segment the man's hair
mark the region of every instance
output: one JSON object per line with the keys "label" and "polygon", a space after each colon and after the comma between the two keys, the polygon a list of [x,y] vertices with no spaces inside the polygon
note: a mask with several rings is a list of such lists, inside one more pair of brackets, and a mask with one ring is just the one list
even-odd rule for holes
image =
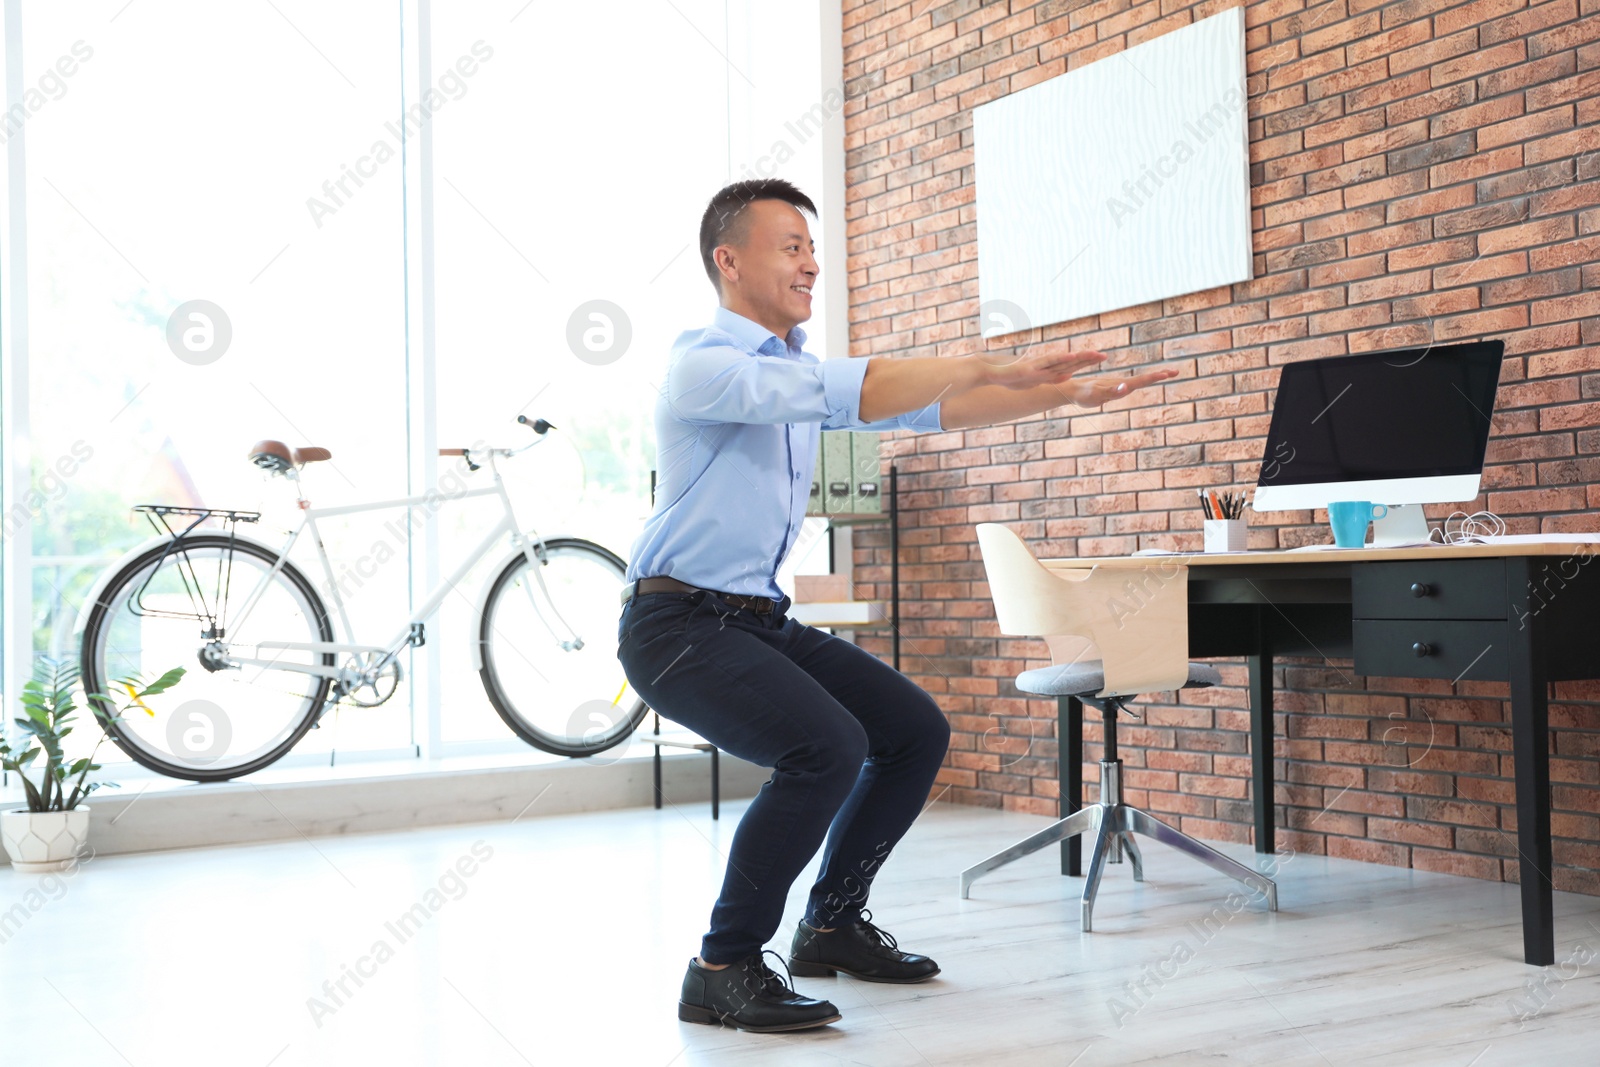
{"label": "man's hair", "polygon": [[713,257],[714,248],[724,244],[739,245],[747,236],[749,221],[745,209],[756,200],[773,199],[784,201],[816,218],[817,212],[812,200],[784,179],[766,178],[738,181],[725,187],[713,196],[702,218],[699,244],[704,267],[715,288],[721,294],[721,276]]}

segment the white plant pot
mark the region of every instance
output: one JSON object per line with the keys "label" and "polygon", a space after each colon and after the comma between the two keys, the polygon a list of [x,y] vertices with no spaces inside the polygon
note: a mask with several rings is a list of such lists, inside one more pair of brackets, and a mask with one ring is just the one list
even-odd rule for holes
{"label": "white plant pot", "polygon": [[84,850],[87,844],[91,808],[80,805],[69,811],[35,812],[20,808],[0,813],[0,841],[14,868],[19,871],[40,873],[61,870],[69,867]]}

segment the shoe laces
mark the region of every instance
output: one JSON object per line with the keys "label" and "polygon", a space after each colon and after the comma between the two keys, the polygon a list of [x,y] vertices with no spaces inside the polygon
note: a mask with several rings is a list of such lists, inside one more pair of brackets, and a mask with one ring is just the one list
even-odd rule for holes
{"label": "shoe laces", "polygon": [[870,921],[871,911],[863,908],[857,920],[857,925],[865,933],[875,936],[880,943],[897,952],[899,951],[896,939],[886,931],[881,929]]}
{"label": "shoe laces", "polygon": [[[781,955],[771,949],[763,949],[761,953],[753,954],[744,961],[744,969],[748,976],[753,976],[757,982],[754,992],[778,995],[795,996],[792,975]],[[779,977],[766,963],[763,956],[770,952],[783,968],[787,979]]]}

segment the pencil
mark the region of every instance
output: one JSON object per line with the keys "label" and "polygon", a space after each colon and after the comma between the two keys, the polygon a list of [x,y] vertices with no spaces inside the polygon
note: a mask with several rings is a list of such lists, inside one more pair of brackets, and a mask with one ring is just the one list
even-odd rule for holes
{"label": "pencil", "polygon": [[1218,498],[1216,491],[1213,489],[1208,491],[1213,511],[1214,511],[1213,518],[1221,518],[1225,517],[1222,510],[1221,504]]}

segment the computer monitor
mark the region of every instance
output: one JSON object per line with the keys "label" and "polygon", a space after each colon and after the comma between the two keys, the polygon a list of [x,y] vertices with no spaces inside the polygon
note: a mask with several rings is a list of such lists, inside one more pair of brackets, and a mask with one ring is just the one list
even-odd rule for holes
{"label": "computer monitor", "polygon": [[1374,545],[1421,541],[1429,538],[1421,504],[1471,501],[1478,493],[1505,343],[1486,341],[1301,361],[1283,366],[1252,509],[1259,511],[1319,509],[1336,500],[1368,500],[1390,506],[1388,516],[1374,524]]}

